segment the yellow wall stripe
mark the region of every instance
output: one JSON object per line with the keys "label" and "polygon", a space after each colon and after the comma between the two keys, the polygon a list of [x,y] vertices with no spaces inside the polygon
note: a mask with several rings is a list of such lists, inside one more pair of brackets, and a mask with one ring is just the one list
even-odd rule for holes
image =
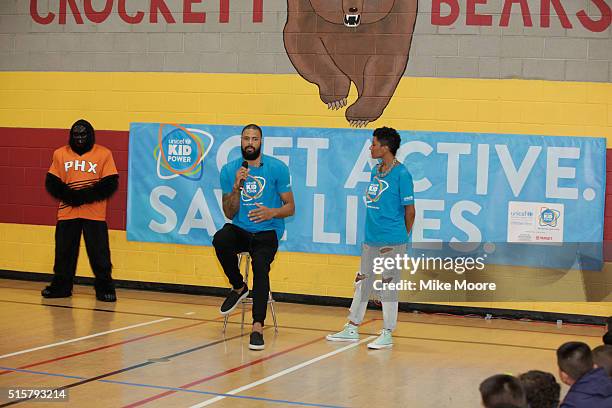
{"label": "yellow wall stripe", "polygon": [[[0,126],[17,127],[65,128],[78,116],[88,117],[98,129],[127,130],[131,121],[170,121],[184,123],[235,124],[253,121],[270,126],[347,127],[342,111],[330,111],[318,98],[316,86],[310,84],[297,75],[245,74],[113,73],[64,72],[60,73],[31,72],[2,72],[0,76]],[[612,84],[523,80],[416,78],[405,77],[401,82],[383,117],[369,127],[385,124],[401,129],[414,130],[447,131],[612,137]],[[353,88],[348,101],[356,100]]]}

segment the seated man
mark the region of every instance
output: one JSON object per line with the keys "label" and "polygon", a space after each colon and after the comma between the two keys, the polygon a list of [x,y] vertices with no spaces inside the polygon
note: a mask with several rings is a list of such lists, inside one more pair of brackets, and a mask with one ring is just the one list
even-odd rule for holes
{"label": "seated man", "polygon": [[516,377],[505,374],[497,374],[486,379],[479,385],[479,390],[481,394],[482,404],[485,408],[492,408],[504,406],[513,406],[523,408],[527,406],[525,395],[524,391],[520,382]]}
{"label": "seated man", "polygon": [[612,345],[606,345],[597,346],[592,352],[594,365],[594,366],[598,368],[603,368],[607,373],[609,377],[612,377]]}
{"label": "seated man", "polygon": [[603,368],[594,368],[592,354],[591,350],[587,344],[580,342],[567,342],[559,347],[557,351],[557,359],[561,381],[570,387],[570,388],[559,408],[587,408],[612,407],[612,381]]}
{"label": "seated man", "polygon": [[213,244],[218,259],[233,288],[227,296],[220,309],[221,315],[229,314],[241,300],[247,297],[249,290],[240,271],[236,255],[241,252],[249,252],[252,258],[253,278],[253,328],[250,338],[249,349],[260,350],[264,349],[263,329],[270,286],[269,277],[270,265],[274,259],[278,247],[278,243],[284,232],[284,218],[294,214],[295,209],[288,167],[280,160],[261,154],[262,132],[259,126],[251,124],[244,127],[241,134],[241,142],[242,158],[228,163],[222,168],[220,177],[223,194],[222,205],[225,216],[232,220],[214,235]]}
{"label": "seated man", "polygon": [[536,370],[532,370],[517,376],[522,385],[526,395],[527,402],[530,408],[557,408],[560,400],[560,385],[556,380],[553,374],[546,372]]}

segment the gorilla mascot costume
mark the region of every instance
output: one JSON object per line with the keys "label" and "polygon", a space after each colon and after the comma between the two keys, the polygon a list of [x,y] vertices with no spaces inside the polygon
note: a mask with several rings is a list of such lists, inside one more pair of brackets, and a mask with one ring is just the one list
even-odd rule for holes
{"label": "gorilla mascot costume", "polygon": [[60,201],[55,232],[55,256],[53,281],[41,293],[44,298],[54,298],[71,297],[73,281],[75,275],[82,232],[91,267],[95,276],[95,290],[98,301],[116,302],[116,295],[111,272],[112,268],[106,219],[106,209],[107,201],[118,188],[118,174],[111,151],[107,148],[95,143],[95,133],[91,123],[81,119],[74,123],[70,130],[69,144],[54,151],[52,165],[46,176],[45,185],[47,192]]}

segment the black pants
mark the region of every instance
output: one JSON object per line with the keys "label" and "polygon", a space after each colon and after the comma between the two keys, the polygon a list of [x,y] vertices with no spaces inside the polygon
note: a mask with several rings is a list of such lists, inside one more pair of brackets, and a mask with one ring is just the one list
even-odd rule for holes
{"label": "black pants", "polygon": [[213,244],[218,259],[233,288],[238,289],[244,285],[244,280],[239,268],[237,254],[241,252],[249,252],[252,260],[253,280],[252,294],[253,298],[253,307],[252,311],[253,321],[263,324],[266,317],[268,296],[270,289],[269,274],[270,266],[273,261],[278,248],[278,241],[275,230],[251,233],[228,223],[214,235]]}
{"label": "black pants", "polygon": [[53,285],[62,290],[72,290],[73,281],[76,271],[81,236],[83,232],[87,252],[92,270],[95,276],[95,285],[96,291],[102,291],[114,289],[111,273],[112,268],[109,245],[108,230],[106,222],[78,218],[76,219],[57,221],[55,233],[55,256]]}

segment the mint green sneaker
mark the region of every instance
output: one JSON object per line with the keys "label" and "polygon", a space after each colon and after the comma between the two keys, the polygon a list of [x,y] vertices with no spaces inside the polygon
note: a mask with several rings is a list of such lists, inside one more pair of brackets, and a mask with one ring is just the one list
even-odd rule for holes
{"label": "mint green sneaker", "polygon": [[359,340],[358,326],[353,325],[349,323],[346,323],[343,330],[337,333],[328,335],[326,337],[327,341],[346,342],[355,342]]}
{"label": "mint green sneaker", "polygon": [[372,343],[368,343],[367,347],[371,349],[376,349],[393,348],[393,340],[392,336],[391,331],[386,329],[382,329],[381,333]]}

